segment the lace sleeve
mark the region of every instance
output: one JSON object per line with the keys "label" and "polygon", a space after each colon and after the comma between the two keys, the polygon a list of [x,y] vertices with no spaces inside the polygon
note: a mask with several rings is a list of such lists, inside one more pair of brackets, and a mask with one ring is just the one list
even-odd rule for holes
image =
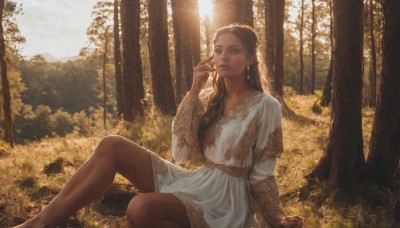
{"label": "lace sleeve", "polygon": [[279,157],[283,150],[282,134],[281,121],[281,107],[279,103],[276,99],[270,97],[264,101],[261,111],[261,117],[258,124],[256,144],[253,151],[253,164],[260,163],[267,159]]}
{"label": "lace sleeve", "polygon": [[199,148],[199,144],[197,134],[198,127],[201,114],[204,113],[204,104],[205,96],[203,92],[197,97],[188,93],[183,99],[177,111],[177,113],[172,124],[172,153],[174,160],[180,163],[184,163],[188,160],[197,159],[201,154]]}
{"label": "lace sleeve", "polygon": [[268,224],[273,227],[278,227],[281,223],[284,218],[284,214],[280,206],[278,188],[275,177],[271,176],[255,183],[251,184],[251,190],[252,196],[255,202],[258,209],[261,213]]}

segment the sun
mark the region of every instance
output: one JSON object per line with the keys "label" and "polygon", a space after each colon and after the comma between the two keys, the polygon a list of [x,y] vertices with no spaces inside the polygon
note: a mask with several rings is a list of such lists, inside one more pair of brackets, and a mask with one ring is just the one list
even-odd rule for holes
{"label": "sun", "polygon": [[213,11],[212,0],[200,0],[198,1],[199,7],[199,15],[201,19],[205,19],[207,17],[211,19],[212,17]]}

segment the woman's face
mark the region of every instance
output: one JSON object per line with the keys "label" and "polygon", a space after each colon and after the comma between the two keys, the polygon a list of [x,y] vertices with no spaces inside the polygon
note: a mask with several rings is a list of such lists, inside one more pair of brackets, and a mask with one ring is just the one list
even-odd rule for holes
{"label": "woman's face", "polygon": [[244,78],[247,65],[251,64],[251,60],[249,59],[245,48],[240,40],[234,35],[230,33],[225,33],[220,35],[216,41],[214,47],[214,61],[217,73],[222,78],[232,79],[237,78]]}

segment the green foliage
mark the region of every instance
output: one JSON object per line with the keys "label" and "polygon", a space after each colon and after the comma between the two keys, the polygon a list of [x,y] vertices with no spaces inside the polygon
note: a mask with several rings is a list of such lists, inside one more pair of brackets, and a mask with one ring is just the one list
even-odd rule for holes
{"label": "green foliage", "polygon": [[173,117],[161,115],[152,109],[148,109],[144,111],[146,115],[142,119],[132,122],[120,121],[117,127],[117,134],[121,135],[137,143],[154,152],[165,155],[171,150],[171,129]]}
{"label": "green foliage", "polygon": [[51,126],[54,131],[55,134],[59,136],[64,137],[68,134],[66,133],[71,133],[73,129],[73,121],[71,115],[68,113],[59,109],[51,116]]}
{"label": "green foliage", "polygon": [[35,116],[35,120],[33,125],[34,131],[34,137],[38,139],[40,139],[51,135],[51,111],[50,107],[42,105],[40,105],[34,110]]}
{"label": "green foliage", "polygon": [[40,105],[34,110],[32,110],[32,106],[28,105],[24,105],[22,109],[21,114],[15,120],[14,130],[15,136],[15,141],[19,143],[23,143],[25,141],[39,140],[43,138],[52,136],[54,131],[57,135],[62,135],[72,131],[72,120],[69,114],[60,110],[59,110],[53,115],[49,106]]}
{"label": "green foliage", "polygon": [[75,113],[73,116],[74,128],[74,132],[80,136],[89,136],[93,134],[93,129],[94,121],[89,118],[86,114],[86,113],[82,111],[78,113]]}
{"label": "green foliage", "polygon": [[97,79],[97,73],[94,67],[99,63],[92,61],[78,60],[73,62],[61,63],[49,63],[38,56],[35,56],[31,61],[21,61],[21,68],[22,82],[26,85],[26,89],[22,94],[22,99],[23,103],[32,105],[34,108],[40,105],[48,105],[53,111],[62,108],[67,112],[73,113],[97,106],[97,99],[93,86]]}
{"label": "green foliage", "polygon": [[[113,3],[108,0],[101,0],[96,3],[93,9],[92,14],[92,21],[88,28],[86,33],[88,37],[89,41],[85,47],[81,49],[80,56],[88,57],[92,55],[96,56],[101,55],[105,52],[111,57],[112,52],[107,51],[112,50],[113,44],[112,25],[113,27]],[[108,39],[108,46],[106,51],[105,49],[105,40]]]}
{"label": "green foliage", "polygon": [[[3,26],[6,46],[7,52],[18,56],[17,60],[18,59],[20,58],[19,53],[19,48],[18,46],[26,41],[24,37],[21,35],[15,16],[19,15],[23,13],[22,10],[21,4],[16,4],[15,2],[11,1],[7,0],[9,1],[5,1],[5,6],[3,12]],[[14,63],[18,61],[12,61]]]}

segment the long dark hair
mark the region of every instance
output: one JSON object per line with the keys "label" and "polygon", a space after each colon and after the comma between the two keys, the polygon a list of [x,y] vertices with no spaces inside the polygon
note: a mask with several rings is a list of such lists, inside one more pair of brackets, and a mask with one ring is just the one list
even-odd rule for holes
{"label": "long dark hair", "polygon": [[[241,24],[233,24],[220,28],[217,32],[214,39],[214,46],[217,39],[223,34],[229,33],[235,35],[242,43],[247,53],[248,57],[253,59],[253,62],[249,70],[250,78],[251,79],[247,80],[250,86],[255,90],[263,92],[264,90],[261,82],[262,74],[259,65],[260,65],[257,56],[257,50],[259,42],[258,36],[254,30],[250,26]],[[223,101],[226,94],[225,85],[224,80],[218,76],[218,75],[215,71],[212,76],[213,80],[213,86],[215,91],[212,95],[208,103],[206,112],[201,116],[199,125],[198,134],[199,141],[202,153],[203,153],[203,144],[207,133],[210,129],[212,125],[216,123],[223,114]]]}

